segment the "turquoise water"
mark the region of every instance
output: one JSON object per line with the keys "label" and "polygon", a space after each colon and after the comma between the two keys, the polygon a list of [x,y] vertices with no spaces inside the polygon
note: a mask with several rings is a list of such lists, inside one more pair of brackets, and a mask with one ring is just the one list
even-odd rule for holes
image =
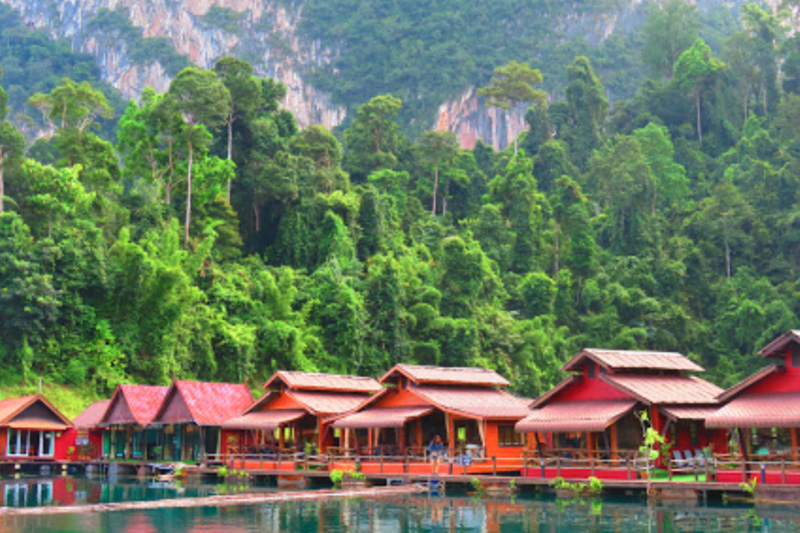
{"label": "turquoise water", "polygon": [[[473,533],[606,531],[628,533],[641,532],[740,531],[779,532],[800,531],[800,510],[795,506],[779,506],[764,508],[740,505],[695,505],[686,503],[654,506],[632,498],[607,499],[591,502],[565,502],[546,497],[522,496],[515,499],[475,499],[465,495],[451,495],[442,497],[414,496],[275,503],[241,507],[169,509],[30,517],[0,516],[0,532],[169,532],[242,532],[259,531],[312,533],[364,532],[413,533],[468,532]],[[67,478],[78,497],[69,502],[55,501],[66,497],[54,486],[53,499],[43,504],[76,504],[161,498],[203,496],[220,492],[220,487],[214,484],[178,487],[123,480],[114,482]],[[29,494],[47,495],[48,489],[41,490],[34,487],[49,480],[11,480],[16,483],[28,483],[26,505],[35,505]],[[15,489],[5,489],[6,505],[13,505]],[[252,491],[275,490],[268,487],[253,487]],[[9,479],[0,484],[6,487]]]}

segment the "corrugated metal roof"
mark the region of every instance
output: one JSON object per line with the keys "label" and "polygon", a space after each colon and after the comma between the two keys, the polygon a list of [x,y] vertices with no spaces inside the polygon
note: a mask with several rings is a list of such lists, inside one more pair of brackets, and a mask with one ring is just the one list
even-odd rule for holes
{"label": "corrugated metal roof", "polygon": [[483,388],[416,386],[411,385],[409,390],[443,410],[450,411],[467,417],[483,419],[519,419],[524,417],[530,412],[526,404],[510,394],[503,391],[489,388]]}
{"label": "corrugated metal roof", "polygon": [[69,428],[70,425],[62,422],[60,423],[51,419],[43,418],[28,418],[20,420],[14,420],[8,423],[7,427],[21,430],[23,429],[45,431],[63,431]]}
{"label": "corrugated metal roof", "polygon": [[765,393],[740,396],[722,407],[706,419],[706,426],[710,428],[761,428],[784,427],[800,427],[800,392],[781,392],[779,393]]}
{"label": "corrugated metal roof", "polygon": [[278,371],[268,380],[264,387],[266,389],[276,386],[275,381],[282,381],[288,387],[292,389],[303,390],[354,392],[372,393],[380,391],[383,387],[373,378],[367,377],[291,371]]}
{"label": "corrugated metal roof", "polygon": [[270,410],[253,412],[229,420],[222,423],[222,428],[226,429],[241,430],[273,430],[288,422],[296,420],[304,416],[308,413],[303,410]]}
{"label": "corrugated metal roof", "polygon": [[397,364],[378,380],[383,383],[396,373],[402,374],[417,384],[460,385],[487,386],[508,386],[509,382],[493,370],[470,367],[440,367]]}
{"label": "corrugated metal roof", "polygon": [[313,414],[322,415],[334,415],[347,413],[357,408],[370,397],[363,394],[351,393],[341,393],[314,391],[307,391],[289,390],[286,394],[308,408]]}
{"label": "corrugated metal roof", "polygon": [[671,420],[705,420],[710,416],[719,410],[719,406],[669,406],[660,408]]}
{"label": "corrugated metal roof", "polygon": [[524,433],[541,432],[560,432],[583,431],[595,432],[602,431],[633,409],[638,402],[634,399],[629,400],[587,400],[567,402],[556,402],[534,410],[526,417],[516,424],[516,431]]}
{"label": "corrugated metal roof", "polygon": [[720,395],[718,397],[719,401],[724,403],[736,396],[751,386],[759,382],[769,376],[773,374],[786,371],[781,365],[770,365],[749,376],[737,384],[725,391]]}
{"label": "corrugated metal roof", "polygon": [[12,421],[31,407],[35,407],[38,402],[57,419],[64,423],[63,430],[71,426],[71,422],[53,405],[41,394],[35,394],[21,397],[9,398],[0,401],[0,426],[9,426]]}
{"label": "corrugated metal roof", "polygon": [[[118,385],[102,423],[106,424],[137,424],[143,427],[151,424],[158,412],[169,388],[165,386],[139,385],[126,385]],[[120,401],[124,401],[128,407],[129,413],[119,417],[113,413],[115,405]]]}
{"label": "corrugated metal roof", "polygon": [[792,343],[796,343],[800,344],[800,330],[790,330],[774,340],[757,352],[764,357],[771,357],[784,358],[784,352],[788,344]]}
{"label": "corrugated metal roof", "polygon": [[172,386],[172,392],[168,394],[159,411],[156,421],[166,409],[169,402],[176,393],[180,395],[189,411],[192,419],[190,421],[202,426],[219,426],[225,421],[238,416],[253,403],[253,398],[247,386],[242,384],[188,381],[175,381]]}
{"label": "corrugated metal roof", "polygon": [[717,397],[724,391],[720,387],[700,378],[693,376],[669,375],[641,375],[608,374],[601,376],[602,380],[644,402],[650,404],[700,404],[713,405],[718,404]]}
{"label": "corrugated metal roof", "polygon": [[589,358],[601,365],[614,370],[634,370],[641,369],[703,372],[703,368],[680,353],[674,352],[642,351],[614,350],[587,348],[577,354],[561,368],[565,371],[579,370],[584,359]]}
{"label": "corrugated metal roof", "polygon": [[332,426],[336,428],[398,428],[403,426],[408,420],[412,420],[428,414],[434,411],[434,408],[429,406],[419,406],[415,407],[403,407],[375,408],[369,409],[348,415],[333,422]]}
{"label": "corrugated metal roof", "polygon": [[72,421],[73,426],[77,429],[89,429],[97,427],[101,421],[110,403],[110,400],[95,401],[76,417]]}

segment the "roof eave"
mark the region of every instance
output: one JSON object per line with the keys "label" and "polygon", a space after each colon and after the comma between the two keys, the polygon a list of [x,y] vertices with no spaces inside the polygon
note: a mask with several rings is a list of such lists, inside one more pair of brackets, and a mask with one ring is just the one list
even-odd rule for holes
{"label": "roof eave", "polygon": [[790,330],[772,341],[757,352],[760,355],[766,358],[782,357],[782,353],[788,343],[793,342],[800,343],[800,331],[796,330]]}

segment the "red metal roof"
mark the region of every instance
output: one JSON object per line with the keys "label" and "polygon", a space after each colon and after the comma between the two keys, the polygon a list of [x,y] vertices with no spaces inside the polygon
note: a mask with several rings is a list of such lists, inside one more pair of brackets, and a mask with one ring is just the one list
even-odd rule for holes
{"label": "red metal roof", "polygon": [[149,425],[158,413],[168,390],[167,386],[135,385],[118,385],[102,421],[102,425],[120,424],[118,425],[137,424],[143,427]]}
{"label": "red metal roof", "polygon": [[703,379],[693,376],[669,375],[642,375],[606,374],[600,378],[620,390],[648,404],[699,404],[714,405],[718,403],[717,397],[723,392],[721,388]]}
{"label": "red metal roof", "polygon": [[418,396],[443,410],[473,418],[484,419],[520,419],[526,416],[530,411],[524,402],[504,391],[490,388],[415,386],[411,385],[408,389]]}
{"label": "red metal roof", "polygon": [[[0,401],[0,426],[5,426],[14,427],[13,422],[22,423],[22,419],[27,421],[40,420],[43,424],[45,420],[50,424],[47,428],[43,426],[39,429],[50,430],[61,430],[66,429],[72,426],[71,422],[41,394],[35,394],[21,397],[9,398]],[[29,429],[37,429],[33,426],[25,426]],[[50,427],[50,425],[57,425],[57,428]],[[19,416],[20,420],[16,420]]]}
{"label": "red metal roof", "polygon": [[635,400],[586,400],[566,402],[556,402],[534,410],[526,417],[516,424],[516,431],[524,433],[541,432],[560,432],[583,431],[595,432],[602,431],[633,409],[638,402]]}
{"label": "red metal roof", "polygon": [[785,372],[785,369],[780,365],[771,365],[758,371],[722,393],[718,398],[723,403],[738,395],[748,388],[775,373]]}
{"label": "red metal roof", "polygon": [[614,350],[587,348],[578,353],[561,368],[565,371],[579,370],[585,358],[591,359],[602,366],[615,370],[668,370],[702,372],[703,368],[680,353],[672,352],[642,351]]}
{"label": "red metal roof", "polygon": [[291,390],[286,393],[298,402],[305,406],[311,413],[319,415],[334,415],[347,413],[357,408],[370,397],[363,394],[351,393],[341,393],[310,391],[303,391]]}
{"label": "red metal roof", "polygon": [[410,407],[400,407],[378,408],[368,409],[348,415],[333,422],[332,426],[336,428],[397,428],[402,427],[408,420],[412,420],[428,414],[434,411],[434,408],[429,406],[414,406]]}
{"label": "red metal roof", "polygon": [[800,344],[800,330],[790,330],[774,340],[757,352],[764,357],[771,357],[784,358],[784,352],[787,346],[792,343],[796,343]]}
{"label": "red metal roof", "polygon": [[101,421],[110,403],[110,400],[95,401],[76,417],[72,421],[73,426],[77,429],[91,429],[97,427]]}
{"label": "red metal roof", "polygon": [[705,420],[710,416],[719,410],[719,406],[669,406],[660,408],[671,420]]}
{"label": "red metal roof", "polygon": [[[154,421],[159,422],[164,421],[170,423],[187,423],[192,422],[201,426],[219,426],[225,421],[238,416],[253,403],[253,398],[247,386],[242,384],[188,381],[175,381],[170,388],[165,398]],[[166,420],[165,414],[172,403],[182,401],[187,412],[180,419]]]}
{"label": "red metal roof", "polygon": [[288,422],[296,420],[304,416],[308,413],[303,410],[272,410],[252,412],[229,420],[222,423],[222,428],[226,429],[243,430],[273,430]]}
{"label": "red metal roof", "polygon": [[500,386],[508,386],[509,382],[493,370],[470,367],[440,367],[397,364],[378,380],[382,383],[396,374],[402,374],[416,384],[458,385],[485,386],[489,387]]}
{"label": "red metal roof", "polygon": [[270,378],[264,386],[265,390],[275,386],[277,381],[283,382],[288,387],[292,389],[305,390],[352,392],[372,393],[380,391],[383,387],[373,378],[367,377],[291,371],[278,371]]}
{"label": "red metal roof", "polygon": [[768,393],[745,395],[738,397],[722,407],[706,419],[706,426],[710,428],[760,428],[783,427],[800,427],[800,392],[775,392]]}

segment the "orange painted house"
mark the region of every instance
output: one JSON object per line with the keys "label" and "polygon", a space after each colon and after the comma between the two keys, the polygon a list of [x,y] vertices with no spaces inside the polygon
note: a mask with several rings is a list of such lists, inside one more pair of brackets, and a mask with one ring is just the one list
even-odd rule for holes
{"label": "orange painted house", "polygon": [[206,457],[217,457],[223,450],[222,444],[231,433],[220,428],[224,422],[239,415],[253,403],[253,398],[247,386],[242,384],[184,381],[174,381],[169,388],[159,409],[151,424],[150,428],[161,428],[158,440],[161,445],[161,458],[169,460],[184,461],[197,461]]}
{"label": "orange painted house", "polygon": [[[672,443],[672,449],[683,454],[689,450],[694,455],[697,450],[709,446],[716,451],[725,451],[726,443],[724,432],[705,430],[705,419],[719,408],[718,396],[723,392],[720,387],[688,373],[703,372],[703,368],[679,353],[661,352],[584,349],[563,366],[561,370],[574,373],[533,403],[531,413],[516,425],[517,431],[528,434],[530,447],[542,457],[557,450],[574,450],[574,454],[603,459],[609,459],[624,451],[635,452],[641,444],[643,436],[642,423],[636,414],[646,411],[649,424]],[[541,471],[537,469],[529,475],[541,476]],[[575,473],[575,477],[587,477],[583,473]]]}
{"label": "orange painted house", "polygon": [[156,459],[160,458],[159,448],[160,444],[159,438],[160,432],[149,427],[157,414],[167,393],[168,387],[164,386],[134,385],[118,385],[98,426],[108,429],[104,432],[103,453],[105,457],[117,458]]}
{"label": "orange painted house", "polygon": [[239,416],[222,424],[223,429],[231,431],[224,450],[229,453],[255,455],[295,452],[305,452],[309,446],[323,452],[339,443],[336,434],[327,423],[325,419],[352,411],[372,395],[382,390],[381,385],[373,378],[289,371],[279,371],[270,378],[263,387],[269,391],[249,407]]}
{"label": "orange painted house", "polygon": [[[705,420],[708,428],[730,431],[731,437],[735,439],[745,458],[751,460],[760,456],[771,456],[770,460],[776,461],[782,458],[797,461],[800,457],[798,438],[800,423],[800,330],[792,330],[780,336],[758,352],[764,358],[774,360],[773,364],[762,369],[726,391],[719,398],[725,405]],[[742,482],[742,472],[720,472],[720,481]],[[781,472],[767,472],[766,478],[759,481],[770,483],[780,482]],[[787,473],[787,483],[800,484],[800,471],[794,470]]]}
{"label": "orange painted house", "polygon": [[431,471],[432,465],[424,460],[428,444],[437,434],[443,440],[449,465],[457,464],[457,471],[479,472],[494,469],[496,463],[498,470],[519,469],[525,439],[514,431],[514,424],[529,413],[523,401],[502,390],[510,383],[494,371],[477,368],[451,368],[398,364],[378,380],[387,387],[360,406],[355,412],[332,420],[332,426],[343,433],[341,443],[348,453],[369,457],[361,462],[362,471],[376,470],[379,458],[414,457],[413,464],[388,466],[383,463],[382,468],[400,468],[418,471]]}
{"label": "orange painted house", "polygon": [[72,428],[72,423],[41,394],[5,399],[0,402],[0,457],[7,459],[32,460],[67,460],[71,441],[66,432]]}

